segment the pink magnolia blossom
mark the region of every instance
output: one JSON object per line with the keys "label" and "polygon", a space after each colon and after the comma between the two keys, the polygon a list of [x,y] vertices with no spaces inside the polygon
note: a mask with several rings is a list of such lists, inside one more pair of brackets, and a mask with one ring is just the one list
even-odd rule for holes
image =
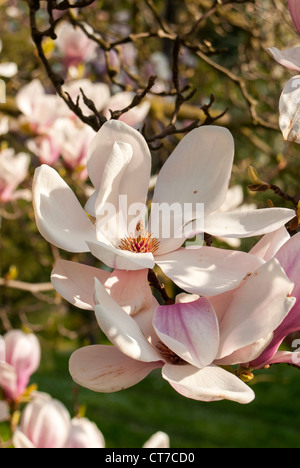
{"label": "pink magnolia blossom", "polygon": [[[96,279],[94,310],[99,326],[113,345],[92,345],[75,351],[70,360],[70,373],[76,383],[97,392],[112,392],[122,390],[138,383],[154,369],[161,368],[163,378],[167,380],[174,389],[185,397],[203,401],[213,401],[227,399],[244,404],[251,402],[255,396],[253,392],[236,374],[226,371],[223,366],[234,365],[255,359],[270,344],[274,332],[287,316],[296,301],[290,296],[293,286],[276,259],[271,259],[245,278],[235,290],[227,292],[225,297],[219,295],[208,298],[184,294],[177,297],[176,305],[158,306],[154,303],[141,313],[130,314],[117,303],[104,285]],[[137,283],[135,297],[141,297]]]}
{"label": "pink magnolia blossom", "polygon": [[19,330],[10,330],[2,339],[0,336],[0,386],[3,390],[6,398],[12,400],[16,400],[22,396],[28,385],[30,377],[39,367],[41,354],[39,342],[34,334],[27,334]]}
{"label": "pink magnolia blossom", "polygon": [[59,96],[54,94],[47,94],[41,82],[37,78],[28,84],[22,87],[16,96],[16,104],[23,115],[21,119],[21,123],[28,126],[31,132],[40,135],[46,133],[56,120],[56,119],[70,114],[70,110]]}
{"label": "pink magnolia blossom", "polygon": [[105,448],[105,442],[102,434],[94,423],[85,418],[75,418],[71,420],[70,414],[62,403],[46,394],[38,393],[31,402],[27,405],[23,411],[20,423],[20,427],[15,431],[13,438],[13,443],[15,448],[55,448]]}
{"label": "pink magnolia blossom", "polygon": [[[179,286],[187,291],[203,295],[213,295],[235,287],[249,271],[254,271],[260,264],[258,259],[243,252],[236,252],[208,247],[181,247],[185,240],[194,233],[197,214],[195,207],[198,202],[204,204],[204,231],[216,236],[231,238],[242,238],[266,233],[277,229],[294,217],[294,211],[282,208],[226,212],[218,211],[226,196],[233,162],[234,146],[232,136],[228,130],[220,127],[208,126],[194,130],[184,137],[160,171],[154,191],[149,227],[143,227],[141,215],[127,213],[128,207],[145,206],[150,177],[151,155],[145,140],[139,132],[120,121],[109,121],[103,125],[90,146],[87,159],[87,170],[95,191],[83,209],[72,191],[54,169],[44,165],[36,170],[33,183],[33,198],[36,221],[39,230],[45,239],[59,248],[72,252],[90,252],[105,264],[113,269],[134,270],[153,268],[155,262]],[[153,206],[163,205],[179,207],[181,214],[187,205],[189,209],[181,221],[179,235],[159,236],[159,217],[153,212]],[[103,213],[108,205],[115,210],[111,218],[103,220]],[[148,247],[137,249],[132,246],[139,236]],[[127,206],[120,205],[120,197],[126,197]],[[86,211],[97,219],[92,222]],[[116,218],[126,221],[118,225]],[[152,235],[154,225],[157,236]],[[136,229],[132,231],[133,222]]]}
{"label": "pink magnolia blossom", "polygon": [[[31,402],[23,410],[19,427],[15,432],[13,438],[13,444],[15,448],[37,448],[42,449],[46,448],[81,449],[88,449],[105,448],[105,441],[102,433],[94,423],[84,417],[80,418],[76,417],[71,419],[70,415],[65,406],[59,401],[44,393],[37,393]],[[169,448],[169,438],[167,434],[160,431],[152,435],[149,440],[144,444],[143,448]]]}
{"label": "pink magnolia blossom", "polygon": [[76,448],[80,449],[85,448],[105,448],[105,442],[104,438],[102,434],[97,427],[96,424],[90,421],[86,418],[73,418],[71,422],[71,426],[68,439],[66,443],[64,448]]}
{"label": "pink magnolia blossom", "polygon": [[292,352],[286,352],[278,351],[283,340],[290,334],[300,330],[300,294],[299,271],[300,237],[300,232],[291,237],[283,227],[276,232],[264,236],[251,251],[252,254],[260,257],[267,261],[272,258],[278,259],[287,276],[294,284],[294,288],[291,294],[296,298],[296,302],[289,313],[279,326],[274,331],[272,339],[269,344],[258,357],[244,365],[253,368],[261,368],[271,364],[282,362],[283,363],[292,363]]}
{"label": "pink magnolia blossom", "polygon": [[31,191],[25,189],[23,190],[18,190],[18,186],[26,179],[30,162],[30,156],[25,153],[21,153],[15,154],[15,152],[12,148],[8,148],[0,151],[0,202],[6,202],[20,198],[31,200]]}
{"label": "pink magnolia blossom", "polygon": [[58,50],[63,59],[64,63],[67,68],[71,66],[76,66],[83,62],[87,62],[95,58],[98,46],[95,42],[88,38],[86,34],[78,27],[74,27],[69,23],[64,21],[60,23],[56,29],[57,38],[55,43]]}

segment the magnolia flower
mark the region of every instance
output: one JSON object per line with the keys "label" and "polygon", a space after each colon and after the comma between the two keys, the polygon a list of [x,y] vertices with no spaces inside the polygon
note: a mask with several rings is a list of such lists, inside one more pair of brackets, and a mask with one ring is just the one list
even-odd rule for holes
{"label": "magnolia flower", "polygon": [[96,424],[90,421],[86,418],[74,418],[71,422],[71,426],[69,436],[64,448],[105,448],[105,442],[104,438],[102,434],[97,427]]}
{"label": "magnolia flower", "polygon": [[[225,213],[218,211],[226,196],[233,162],[234,146],[230,131],[220,127],[208,126],[194,130],[184,137],[162,168],[159,174],[153,196],[149,226],[145,227],[143,223],[146,207],[146,200],[150,177],[151,155],[145,140],[139,132],[119,121],[109,121],[103,125],[90,146],[87,159],[87,170],[95,190],[84,210],[71,190],[55,170],[44,165],[36,170],[33,183],[33,200],[37,227],[45,239],[59,248],[72,252],[90,252],[105,264],[113,269],[134,270],[152,268],[156,262],[162,269],[179,287],[203,295],[209,295],[229,289],[238,284],[249,271],[253,271],[259,266],[255,257],[242,252],[236,252],[208,247],[196,247],[180,248],[185,240],[197,231],[198,204],[205,209],[200,211],[201,230],[216,236],[231,238],[240,238],[263,234],[277,229],[294,217],[294,211],[282,208],[272,208],[242,212],[237,211]],[[174,220],[174,232],[160,233],[160,208],[168,208],[170,217],[163,216],[163,222],[168,229]],[[93,223],[86,211],[97,220]]]}
{"label": "magnolia flower", "polygon": [[76,66],[83,62],[87,62],[95,58],[98,46],[95,42],[88,38],[88,36],[78,27],[73,27],[69,22],[61,22],[56,29],[57,38],[55,43],[58,50],[62,56],[65,64],[67,68],[71,66]]}
{"label": "magnolia flower", "polygon": [[27,334],[19,330],[10,330],[2,339],[0,336],[0,386],[3,390],[6,398],[11,400],[15,400],[22,396],[28,385],[31,376],[39,367],[41,354],[39,342],[34,334]]}
{"label": "magnolia flower", "polygon": [[27,200],[31,200],[31,192],[28,190],[17,190],[18,185],[23,182],[27,176],[30,162],[30,156],[25,153],[21,153],[15,154],[15,150],[8,148],[0,151],[0,203],[9,201],[21,198]]}
{"label": "magnolia flower", "polygon": [[161,368],[163,378],[167,380],[174,389],[185,397],[203,401],[231,400],[244,404],[251,402],[254,397],[253,391],[234,373],[225,370],[224,366],[234,365],[255,359],[272,340],[273,333],[286,317],[295,302],[295,298],[290,297],[293,286],[276,259],[271,259],[245,278],[236,289],[226,293],[226,297],[215,296],[208,298],[184,294],[178,296],[174,305],[152,307],[142,314],[130,315],[117,303],[102,284],[96,278],[95,295],[95,313],[99,326],[113,345],[93,345],[78,350],[73,353],[70,360],[70,373],[76,383],[97,392],[112,392],[127,388],[139,382],[154,369]]}
{"label": "magnolia flower", "polygon": [[56,119],[70,114],[70,111],[66,105],[58,95],[52,94],[47,94],[41,82],[37,78],[28,84],[22,87],[16,96],[16,103],[23,116],[21,119],[22,124],[28,126],[30,131],[38,135],[46,134],[56,120]]}
{"label": "magnolia flower", "polygon": [[105,442],[102,434],[94,423],[85,418],[75,418],[71,420],[69,413],[63,404],[49,395],[42,393],[37,393],[31,402],[24,409],[21,417],[20,426],[15,432],[13,438],[13,444],[15,448],[105,448]]}
{"label": "magnolia flower", "polygon": [[[65,406],[59,401],[47,394],[38,392],[33,399],[25,408],[22,413],[20,424],[13,436],[13,444],[15,448],[43,448],[86,449],[105,448],[105,441],[102,433],[95,424],[86,418],[80,418],[76,417],[71,419],[70,415]],[[143,448],[169,448],[169,439],[168,435],[162,432],[157,432],[144,444]]]}

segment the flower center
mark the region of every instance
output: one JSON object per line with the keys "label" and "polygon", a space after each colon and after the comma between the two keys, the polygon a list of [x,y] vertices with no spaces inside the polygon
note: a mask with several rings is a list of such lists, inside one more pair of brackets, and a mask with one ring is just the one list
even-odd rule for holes
{"label": "flower center", "polygon": [[186,362],[175,353],[171,350],[163,343],[159,341],[156,346],[156,347],[159,351],[162,357],[168,362],[174,365],[183,365],[187,364]]}
{"label": "flower center", "polygon": [[159,241],[149,233],[145,229],[143,224],[140,220],[137,224],[136,229],[134,234],[126,237],[120,241],[119,249],[124,250],[130,251],[136,253],[146,253],[150,252],[153,253],[158,250],[159,246]]}

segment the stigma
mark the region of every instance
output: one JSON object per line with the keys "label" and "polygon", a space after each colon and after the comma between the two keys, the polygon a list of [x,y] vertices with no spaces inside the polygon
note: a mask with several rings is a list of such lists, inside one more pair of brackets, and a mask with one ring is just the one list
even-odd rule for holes
{"label": "stigma", "polygon": [[153,253],[157,251],[159,247],[159,242],[156,238],[152,236],[152,234],[146,231],[142,222],[143,221],[139,221],[136,226],[135,234],[128,236],[121,240],[119,245],[119,249],[128,251],[136,253],[149,253],[149,252]]}

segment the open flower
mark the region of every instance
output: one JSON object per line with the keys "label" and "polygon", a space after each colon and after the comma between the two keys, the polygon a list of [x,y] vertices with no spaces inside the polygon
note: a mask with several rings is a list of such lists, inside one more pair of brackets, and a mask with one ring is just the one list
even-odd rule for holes
{"label": "open flower", "polygon": [[21,153],[15,154],[15,152],[12,148],[8,148],[0,151],[0,203],[18,199],[31,200],[31,191],[25,189],[23,190],[17,190],[19,184],[23,182],[26,179],[30,162],[30,156],[25,153]]}
{"label": "open flower", "polygon": [[[73,252],[91,252],[94,256],[113,269],[135,270],[152,268],[156,262],[170,278],[181,287],[198,285],[197,293],[206,295],[232,288],[249,272],[249,259],[246,253],[204,247],[181,248],[184,241],[196,232],[204,231],[217,236],[229,238],[240,238],[263,234],[277,229],[294,217],[294,211],[282,208],[270,208],[259,210],[224,212],[218,211],[226,196],[233,162],[234,146],[232,136],[227,129],[212,126],[202,127],[186,135],[163,166],[158,177],[152,202],[149,226],[144,226],[144,221],[151,166],[151,156],[146,142],[140,133],[120,121],[109,121],[103,125],[90,146],[87,162],[87,170],[95,189],[85,208],[90,215],[95,217],[95,224],[83,209],[72,191],[54,169],[44,165],[36,170],[33,183],[33,199],[37,226],[44,238],[59,248]],[[165,234],[161,229],[159,209],[168,208],[170,217],[163,216],[163,221],[171,231]],[[258,267],[257,260],[253,257],[253,269]],[[198,220],[203,221],[204,214],[204,223],[198,231]],[[199,204],[202,209],[198,218]]]}
{"label": "open flower", "polygon": [[41,352],[39,342],[34,334],[27,334],[19,330],[11,330],[5,334],[3,338],[0,337],[0,387],[3,389],[5,397],[10,400],[16,400],[22,396],[28,385],[31,375],[38,369],[40,362],[40,358]]}
{"label": "open flower", "polygon": [[162,368],[162,375],[176,391],[188,398],[205,401],[228,399],[244,404],[251,402],[255,394],[235,373],[225,370],[223,366],[234,365],[255,359],[270,342],[274,331],[287,316],[295,301],[290,295],[293,285],[287,277],[276,259],[272,259],[246,278],[235,290],[226,293],[226,298],[218,296],[207,298],[184,294],[177,297],[177,304],[147,310],[147,316],[131,316],[117,304],[101,283],[96,279],[95,298],[95,314],[100,327],[114,346],[100,345],[88,346],[74,352],[70,360],[70,372],[75,382],[94,391],[101,392],[113,392],[135,385],[150,373],[153,369]]}

